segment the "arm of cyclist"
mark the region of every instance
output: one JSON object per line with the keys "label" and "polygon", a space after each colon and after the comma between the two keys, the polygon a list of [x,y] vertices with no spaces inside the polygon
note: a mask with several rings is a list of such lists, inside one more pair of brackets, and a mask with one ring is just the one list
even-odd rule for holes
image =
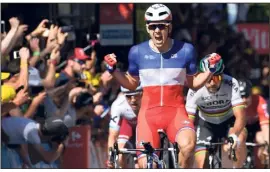
{"label": "arm of cyclist", "polygon": [[[113,148],[115,142],[117,142],[118,134],[119,136],[120,124],[119,126],[121,114],[119,110],[119,108],[116,103],[117,102],[113,102],[111,107],[110,118],[109,129],[108,146],[108,156],[109,158],[109,150],[111,146]],[[111,162],[110,163],[108,158],[107,163],[107,164],[106,164],[108,168],[113,168],[113,166]]]}
{"label": "arm of cyclist", "polygon": [[236,146],[236,143],[240,134],[244,129],[246,124],[245,107],[245,106],[243,103],[243,101],[240,94],[238,81],[236,79],[232,79],[232,85],[231,83],[232,91],[232,95],[231,102],[233,110],[233,113],[235,117],[235,122],[233,127],[230,131],[229,136],[233,138],[235,143],[234,146]]}
{"label": "arm of cyclist", "polygon": [[111,128],[109,130],[108,145],[108,151],[109,153],[109,149],[111,146],[112,148],[114,144],[117,140],[119,133],[119,131]]}
{"label": "arm of cyclist", "polygon": [[128,59],[129,57],[129,66],[128,71],[127,73],[123,73],[119,71],[116,70],[117,59],[115,54],[110,54],[105,56],[104,58],[106,65],[107,70],[113,75],[122,86],[130,90],[135,90],[139,84],[139,75],[138,58],[138,50],[137,46],[133,46],[129,52]]}
{"label": "arm of cyclist", "polygon": [[269,124],[267,125],[262,125],[261,128],[263,139],[264,142],[267,142],[268,146],[269,144]]}
{"label": "arm of cyclist", "polygon": [[117,140],[117,138],[119,134],[120,127],[119,122],[120,124],[121,113],[119,112],[119,108],[116,104],[116,102],[113,102],[111,108],[110,116],[109,129],[108,147],[108,151],[111,146],[112,148],[114,144]]}
{"label": "arm of cyclist", "polygon": [[230,134],[235,134],[236,136],[240,136],[239,135],[245,127],[246,123],[246,120],[244,108],[242,105],[242,107],[240,106],[236,106],[233,108],[233,112],[235,117],[235,122]]}
{"label": "arm of cyclist", "polygon": [[209,71],[207,71],[203,73],[199,73],[195,75],[191,76],[187,76],[187,81],[188,87],[192,89],[197,90],[204,86],[205,84],[208,80],[213,74]]}
{"label": "arm of cyclist", "polygon": [[189,64],[187,67],[187,81],[188,87],[194,90],[197,90],[204,86],[205,84],[213,75],[218,69],[220,66],[218,65],[221,60],[221,56],[215,53],[210,54],[206,56],[202,63],[203,67],[206,69],[205,72],[196,73],[196,59],[195,52],[194,48],[190,48],[190,51],[187,52],[187,60],[190,60]]}
{"label": "arm of cyclist", "polygon": [[262,97],[260,95],[259,100],[259,106],[258,104],[257,110],[259,117],[260,125],[261,129],[261,133],[264,141],[266,141],[269,145],[269,117],[268,106],[266,100]]}
{"label": "arm of cyclist", "polygon": [[138,88],[139,82],[139,77],[137,77],[133,76],[128,73],[123,73],[119,71],[115,71],[113,74],[113,75],[122,86],[130,90],[136,90],[137,86]]}
{"label": "arm of cyclist", "polygon": [[196,112],[197,110],[197,106],[196,102],[197,100],[197,96],[194,94],[197,92],[191,89],[189,89],[188,92],[186,100],[186,106],[185,104],[186,110],[188,114],[189,119],[194,123],[195,119]]}

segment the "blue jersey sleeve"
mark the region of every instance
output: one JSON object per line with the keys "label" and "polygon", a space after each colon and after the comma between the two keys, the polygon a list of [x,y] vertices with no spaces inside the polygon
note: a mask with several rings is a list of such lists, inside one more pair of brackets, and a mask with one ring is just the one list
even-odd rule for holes
{"label": "blue jersey sleeve", "polygon": [[129,59],[129,66],[128,70],[129,74],[135,76],[139,76],[139,62],[138,64],[139,59],[138,46],[134,46],[130,49],[128,57]]}
{"label": "blue jersey sleeve", "polygon": [[186,43],[185,51],[186,63],[186,67],[187,75],[193,75],[197,73],[197,68],[196,64],[197,60],[197,56],[196,51],[193,45]]}

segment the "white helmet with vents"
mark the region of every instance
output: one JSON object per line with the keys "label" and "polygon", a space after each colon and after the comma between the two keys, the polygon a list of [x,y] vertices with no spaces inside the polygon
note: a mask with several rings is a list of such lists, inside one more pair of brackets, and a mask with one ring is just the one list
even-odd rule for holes
{"label": "white helmet with vents", "polygon": [[145,15],[145,20],[147,23],[159,21],[164,21],[170,23],[172,20],[172,14],[170,9],[166,6],[162,4],[156,4],[152,5],[146,10]]}
{"label": "white helmet with vents", "polygon": [[135,89],[137,90],[132,91],[128,89],[123,87],[122,85],[120,88],[122,93],[124,93],[126,95],[135,95],[141,93],[142,91],[143,90],[141,85],[140,85]]}

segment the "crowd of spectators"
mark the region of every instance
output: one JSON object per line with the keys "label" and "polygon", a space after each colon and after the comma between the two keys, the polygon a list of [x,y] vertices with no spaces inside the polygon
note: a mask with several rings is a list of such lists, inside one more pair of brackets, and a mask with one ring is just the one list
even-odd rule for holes
{"label": "crowd of spectators", "polygon": [[[25,157],[31,157],[29,149],[41,155],[41,161],[50,163],[60,158],[68,139],[67,135],[63,136],[64,127],[70,128],[76,125],[92,125],[92,130],[93,140],[106,140],[106,135],[108,131],[106,127],[109,120],[108,110],[110,105],[117,95],[119,91],[119,85],[113,81],[112,77],[102,66],[96,67],[96,48],[99,44],[98,41],[91,41],[84,47],[89,46],[90,50],[86,53],[83,47],[77,47],[66,53],[62,51],[65,47],[66,40],[68,36],[67,32],[62,31],[62,27],[50,22],[46,19],[42,20],[34,31],[28,31],[28,25],[22,22],[16,17],[9,18],[10,29],[6,32],[1,33],[1,118],[2,148],[16,149],[23,161],[23,167],[31,167],[35,162]],[[39,145],[44,142],[50,144],[53,151],[49,152]],[[36,145],[28,147],[27,144]],[[61,124],[57,124],[60,120]]]}

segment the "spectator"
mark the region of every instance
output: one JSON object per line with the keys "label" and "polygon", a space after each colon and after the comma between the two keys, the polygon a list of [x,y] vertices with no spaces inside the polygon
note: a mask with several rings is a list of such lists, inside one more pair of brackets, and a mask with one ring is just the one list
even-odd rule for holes
{"label": "spectator", "polygon": [[[68,129],[64,123],[61,118],[53,117],[46,120],[44,124],[39,124],[32,120],[21,117],[9,117],[2,119],[1,123],[2,127],[2,132],[8,137],[3,141],[7,144],[32,144],[33,148],[39,153],[45,162],[50,162],[54,161],[59,158],[64,150],[65,145],[65,141],[68,135]],[[57,148],[55,151],[51,152],[46,151],[41,145],[41,140],[45,140],[49,141],[51,140],[59,143]]]}
{"label": "spectator", "polygon": [[60,86],[67,83],[70,80],[79,78],[83,71],[85,67],[86,60],[90,58],[90,56],[86,55],[82,48],[75,48],[74,50],[74,54],[67,60],[67,64],[63,71],[60,74],[56,81],[55,87]]}
{"label": "spectator", "polygon": [[19,59],[12,60],[8,65],[8,69],[9,73],[5,73],[6,77],[5,77],[3,81],[3,85],[1,86],[1,90],[3,94],[1,96],[1,101],[4,102],[8,102],[13,99],[16,95],[16,90],[19,91],[18,89],[23,89],[25,92],[28,88],[28,60],[30,56],[29,51],[27,48],[21,48],[19,52],[19,54],[21,58]]}

